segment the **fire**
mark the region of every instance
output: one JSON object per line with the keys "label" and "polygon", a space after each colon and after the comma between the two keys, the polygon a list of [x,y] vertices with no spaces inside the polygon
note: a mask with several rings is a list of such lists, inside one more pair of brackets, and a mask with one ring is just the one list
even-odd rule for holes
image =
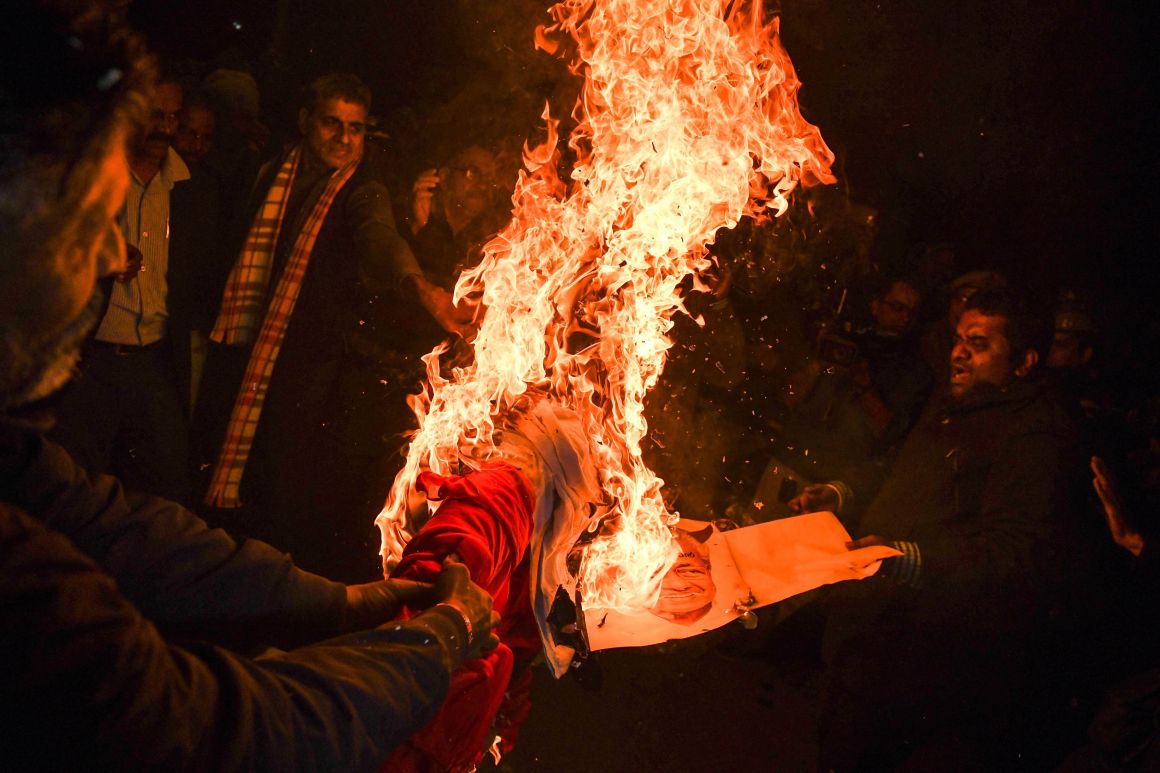
{"label": "fire", "polygon": [[817,129],[802,118],[795,96],[800,84],[778,36],[778,20],[766,23],[761,3],[718,0],[565,0],[549,10],[554,24],[537,32],[537,44],[550,50],[569,40],[573,70],[585,79],[569,144],[577,159],[567,182],[558,178],[557,122],[545,111],[548,140],[525,152],[509,225],[485,247],[482,263],[459,278],[455,298],[481,293],[484,312],[474,347],[474,363],[446,376],[439,371],[438,351],[427,357],[428,386],[412,403],[420,426],[379,521],[387,556],[400,551],[405,539],[407,489],[423,467],[450,473],[462,449],[479,459],[494,451],[496,424],[532,388],[575,411],[585,425],[615,528],[588,548],[581,582],[586,606],[628,610],[649,607],[656,599],[661,577],[676,555],[668,526],[677,519],[662,503],[662,482],[641,460],[641,444],[647,432],[643,401],[664,368],[673,314],[683,310],[680,285],[712,265],[707,250],[718,228],[734,226],[743,215],[781,214],[797,184],[830,183],[833,156]]}

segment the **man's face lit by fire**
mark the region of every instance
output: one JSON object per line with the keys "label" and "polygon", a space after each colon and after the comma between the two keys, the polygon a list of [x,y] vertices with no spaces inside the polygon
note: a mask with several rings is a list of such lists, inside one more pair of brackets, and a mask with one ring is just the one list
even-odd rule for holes
{"label": "man's face lit by fire", "polygon": [[894,282],[885,295],[871,302],[871,310],[875,323],[876,332],[881,335],[892,336],[900,336],[908,331],[916,317],[921,297],[918,291],[907,282]]}
{"label": "man's face lit by fire", "polygon": [[367,107],[341,98],[333,98],[324,101],[312,111],[301,111],[299,117],[299,127],[311,152],[328,167],[337,169],[361,158],[363,152],[367,118]]}
{"label": "man's face lit by fire", "polygon": [[676,623],[688,625],[703,617],[709,611],[717,591],[711,573],[708,545],[698,540],[697,536],[709,537],[710,529],[696,536],[684,530],[675,529],[675,538],[681,552],[676,562],[664,577],[658,602],[650,611],[658,616]]}
{"label": "man's face lit by fire", "polygon": [[477,146],[471,146],[459,152],[446,168],[440,170],[440,184],[444,191],[446,208],[454,210],[459,220],[468,221],[485,212],[492,203],[496,190],[497,171],[495,158],[490,152]]}
{"label": "man's face lit by fire", "polygon": [[959,398],[983,385],[1004,386],[1017,375],[1024,375],[1034,364],[1034,360],[1027,362],[1026,357],[1035,353],[1029,352],[1024,357],[1024,362],[1017,367],[1013,360],[1011,345],[1006,335],[1007,318],[1000,315],[990,316],[971,308],[963,313],[957,326],[955,343],[952,351],[950,389],[952,396]]}

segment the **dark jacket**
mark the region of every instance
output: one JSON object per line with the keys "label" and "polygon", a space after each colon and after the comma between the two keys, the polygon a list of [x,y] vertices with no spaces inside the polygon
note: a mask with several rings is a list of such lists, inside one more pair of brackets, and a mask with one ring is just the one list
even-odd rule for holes
{"label": "dark jacket", "polygon": [[888,560],[876,577],[835,587],[825,637],[828,678],[819,731],[822,770],[895,769],[914,752],[916,769],[931,765],[930,754],[944,756],[949,743],[964,769],[998,769],[1014,762],[1016,755],[1037,757],[1032,727],[1055,701],[1040,688],[1060,675],[1045,669],[1044,645],[1049,644],[1064,574],[1070,569],[1065,550],[1073,532],[1067,513],[1072,487],[1088,480],[1080,473],[1073,432],[1065,414],[1038,384],[1018,381],[1005,388],[979,391],[960,402],[935,401],[906,439],[885,483],[862,517],[858,533],[914,544],[921,557],[916,581],[899,582],[893,570],[914,564],[899,558]]}
{"label": "dark jacket", "polygon": [[[1087,481],[1080,473],[1075,434],[1066,414],[1037,383],[1015,382],[1006,388],[981,391],[960,402],[936,400],[908,436],[885,483],[860,520],[859,533],[915,543],[922,555],[918,587],[896,583],[885,577],[843,586],[828,636],[832,652],[842,652],[861,669],[885,674],[906,672],[934,686],[945,679],[969,679],[980,657],[994,664],[998,652],[1018,657],[1019,646],[1046,620],[1067,565],[1060,565],[1073,533],[1068,513],[1076,485]],[[942,670],[949,663],[958,664],[950,674]]]}
{"label": "dark jacket", "polygon": [[173,352],[178,386],[183,397],[190,394],[191,365],[190,334],[197,331],[207,335],[212,328],[220,301],[220,292],[230,267],[228,253],[223,248],[224,222],[219,181],[203,167],[192,167],[190,179],[176,184],[171,193],[171,232],[168,278],[168,334]]}
{"label": "dark jacket", "polygon": [[326,770],[376,770],[389,752],[431,718],[447,690],[450,672],[463,658],[464,629],[454,613],[437,609],[414,620],[252,659],[236,654],[238,648],[294,645],[344,633],[345,593],[343,586],[296,569],[288,557],[254,540],[238,543],[171,502],[125,493],[115,479],[104,475],[90,481],[63,451],[26,424],[4,419],[0,423],[0,669],[0,711],[6,718],[0,729],[5,769]]}
{"label": "dark jacket", "polygon": [[[292,551],[302,566],[346,579],[365,579],[358,574],[343,574],[364,556],[363,570],[376,574],[377,537],[371,521],[377,511],[355,510],[375,464],[385,455],[385,437],[401,433],[410,423],[395,429],[387,425],[394,416],[410,417],[403,393],[393,395],[393,415],[383,415],[385,383],[358,338],[367,335],[373,306],[392,302],[401,277],[418,269],[412,253],[395,230],[388,192],[367,162],[362,164],[337,194],[320,229],[271,379],[241,486],[241,498],[248,510],[236,521],[242,531]],[[205,471],[212,471],[249,356],[249,347],[211,346],[196,426],[199,461]],[[275,259],[275,270],[284,263],[298,225],[314,202],[306,195],[295,213],[287,211]],[[254,188],[248,216],[238,223],[234,255],[282,159],[265,168]],[[378,493],[377,507],[385,497],[385,491]]]}

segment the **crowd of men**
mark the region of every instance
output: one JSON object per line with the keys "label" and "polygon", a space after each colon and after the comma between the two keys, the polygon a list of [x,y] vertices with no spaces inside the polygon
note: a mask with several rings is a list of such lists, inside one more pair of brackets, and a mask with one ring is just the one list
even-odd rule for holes
{"label": "crowd of men", "polygon": [[[297,123],[298,138],[259,164],[260,149],[249,142],[234,150],[215,145],[216,112],[207,96],[185,100],[185,87],[173,76],[162,73],[151,97],[147,126],[129,144],[130,188],[117,220],[136,262],[107,285],[107,303],[95,333],[85,346],[78,376],[57,401],[55,437],[88,471],[113,473],[129,486],[194,506],[240,533],[269,540],[276,538],[308,568],[335,577],[364,580],[376,573],[371,522],[382,497],[383,472],[408,425],[404,397],[416,384],[407,369],[447,333],[463,333],[472,311],[450,303],[454,264],[424,270],[395,225],[392,200],[365,143],[372,94],[354,75],[320,76],[305,89]],[[375,325],[376,307],[390,309],[406,302],[413,316],[405,346],[390,346],[389,334],[404,317],[396,311]],[[483,214],[477,205],[414,226],[413,235],[427,235],[438,223],[462,228]],[[247,158],[252,180],[216,170],[221,155]],[[460,173],[444,169],[448,192],[444,209],[479,193],[480,181],[465,194],[453,196]],[[382,349],[391,348],[402,366],[384,374]]]}
{"label": "crowd of men", "polygon": [[[374,521],[413,418],[406,406],[432,345],[469,336],[475,308],[451,301],[454,278],[501,222],[495,153],[466,143],[442,166],[419,173],[400,212],[368,136],[373,96],[355,75],[324,74],[304,87],[293,139],[276,147],[261,120],[256,82],[245,73],[223,69],[193,83],[157,69],[135,35],[106,16],[100,3],[18,0],[4,8],[0,240],[0,554],[4,707],[21,715],[4,729],[5,762],[17,768],[374,769],[435,713],[457,668],[494,645],[492,600],[452,558],[432,583],[381,579]],[[1061,297],[1051,326],[998,271],[974,271],[934,280],[915,274],[868,277],[877,290],[854,316],[809,328],[800,355],[763,367],[753,309],[771,310],[743,296],[740,263],[721,253],[700,349],[681,341],[654,409],[662,436],[689,415],[724,416],[712,402],[758,377],[780,384],[754,416],[773,430],[760,465],[792,467],[808,485],[775,492],[787,512],[834,511],[861,545],[890,544],[902,552],[869,581],[838,586],[817,603],[826,673],[819,770],[978,768],[1061,761],[1113,770],[1157,762],[1155,735],[1133,735],[1099,698],[1117,677],[1153,690],[1137,708],[1156,717],[1155,656],[1135,582],[1155,584],[1155,432],[1143,457],[1109,434],[1092,376],[1096,342],[1092,315],[1074,295]],[[676,486],[700,457],[677,459],[673,442],[661,470]],[[683,505],[729,511],[719,497],[688,487]],[[1132,456],[1118,484],[1108,468]],[[740,514],[761,521],[762,502]],[[1094,716],[1092,742],[1078,737]]]}
{"label": "crowd of men", "polygon": [[[302,142],[273,168],[275,181],[255,195],[290,208],[284,240],[278,240],[283,211],[269,229],[258,215],[245,252],[250,257],[230,269],[237,306],[221,323],[193,312],[205,289],[183,279],[204,269],[195,248],[207,223],[183,221],[183,187],[194,193],[191,167],[171,147],[183,108],[180,87],[160,78],[137,36],[107,18],[104,3],[18,2],[3,6],[2,155],[0,159],[0,410],[0,487],[0,599],[4,768],[9,769],[374,770],[436,712],[458,666],[494,646],[492,598],[470,581],[466,567],[449,558],[432,583],[396,579],[349,586],[300,569],[287,554],[255,539],[236,541],[177,502],[193,503],[180,453],[187,445],[191,329],[229,345],[268,330],[267,297],[253,274],[281,272],[278,288],[303,284],[302,256],[364,243],[398,238],[373,186],[356,184],[368,97],[356,85],[321,91],[301,116]],[[401,246],[395,263],[341,267],[318,263],[317,288],[300,294],[306,309],[312,291],[334,299],[364,270],[367,282],[402,282],[415,265]],[[219,465],[217,504],[230,504],[246,459],[235,454]],[[63,404],[56,433],[84,462],[45,436],[54,402]],[[239,435],[251,437],[260,417],[250,413]],[[266,362],[268,379],[284,329]],[[58,394],[78,366],[75,385]],[[129,243],[141,254],[126,259]]]}

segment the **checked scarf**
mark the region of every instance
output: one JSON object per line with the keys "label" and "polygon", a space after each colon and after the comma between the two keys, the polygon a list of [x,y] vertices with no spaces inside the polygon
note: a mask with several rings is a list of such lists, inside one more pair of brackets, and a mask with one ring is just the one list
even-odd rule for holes
{"label": "checked scarf", "polygon": [[335,197],[357,169],[360,158],[334,172],[298,234],[272,296],[268,292],[275,248],[285,215],[286,206],[302,154],[302,146],[298,145],[290,153],[280,167],[252,224],[239,257],[228,278],[221,309],[210,338],[216,342],[232,345],[254,344],[234,405],[204,504],[221,508],[240,508],[240,483],[248,459],[273,370],[297,299],[316,239]]}

